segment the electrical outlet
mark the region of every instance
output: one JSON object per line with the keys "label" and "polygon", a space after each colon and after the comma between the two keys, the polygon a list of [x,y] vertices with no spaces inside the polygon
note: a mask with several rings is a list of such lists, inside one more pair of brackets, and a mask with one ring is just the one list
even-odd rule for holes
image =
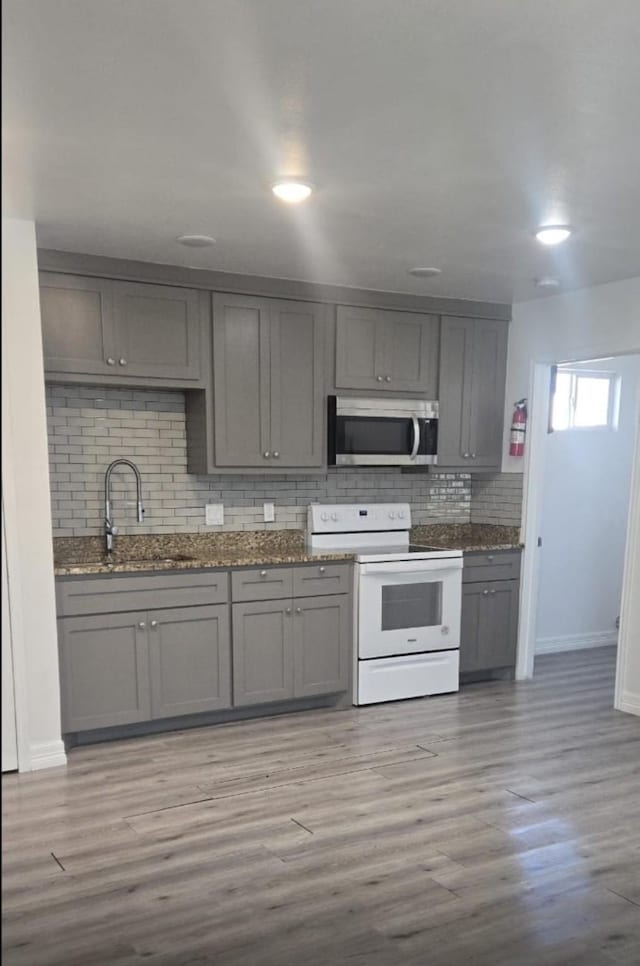
{"label": "electrical outlet", "polygon": [[275,507],[273,502],[265,502],[263,505],[263,514],[264,522],[274,522],[275,518]]}
{"label": "electrical outlet", "polygon": [[224,522],[224,504],[205,504],[205,521],[206,525],[222,525]]}

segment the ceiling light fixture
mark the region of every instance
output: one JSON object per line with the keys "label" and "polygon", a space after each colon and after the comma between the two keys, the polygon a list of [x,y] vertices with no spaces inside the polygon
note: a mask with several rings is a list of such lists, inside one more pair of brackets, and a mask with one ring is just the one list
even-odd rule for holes
{"label": "ceiling light fixture", "polygon": [[550,276],[544,276],[540,278],[535,280],[535,284],[538,288],[545,289],[554,289],[560,287],[560,281],[558,278]]}
{"label": "ceiling light fixture", "polygon": [[196,248],[203,247],[207,247],[215,244],[215,239],[211,236],[200,234],[185,234],[178,237],[177,240],[180,244],[190,247]]}
{"label": "ceiling light fixture", "polygon": [[441,269],[434,267],[416,267],[408,269],[408,273],[413,276],[420,278],[429,278],[438,276],[443,273]]}
{"label": "ceiling light fixture", "polygon": [[545,245],[552,246],[562,243],[570,237],[574,230],[569,225],[546,225],[538,228],[535,234],[538,241]]}
{"label": "ceiling light fixture", "polygon": [[313,186],[306,182],[292,180],[276,181],[272,186],[272,192],[281,200],[291,204],[295,204],[306,200],[311,194],[313,190]]}

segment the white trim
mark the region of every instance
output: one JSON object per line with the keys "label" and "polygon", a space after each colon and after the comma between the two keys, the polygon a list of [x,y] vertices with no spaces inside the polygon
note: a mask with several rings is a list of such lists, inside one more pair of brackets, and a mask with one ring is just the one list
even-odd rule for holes
{"label": "white trim", "polygon": [[[640,714],[640,696],[626,690],[625,685],[627,662],[632,647],[638,647],[638,628],[631,627],[632,599],[634,589],[637,594],[640,586],[640,540],[640,389],[636,401],[636,428],[630,492],[630,498],[620,614],[620,628],[614,699],[614,708],[634,714]],[[640,607],[636,601],[636,614],[640,611]]]}
{"label": "white trim", "polygon": [[640,716],[640,693],[635,693],[624,691],[621,695],[620,699],[616,701],[615,706],[617,710],[634,715]]}
{"label": "white trim", "polygon": [[603,631],[544,638],[536,640],[535,655],[594,648],[605,646],[615,646],[619,640],[616,632]]}
{"label": "white trim", "polygon": [[63,740],[55,740],[41,744],[35,744],[31,746],[31,770],[33,771],[57,766],[66,765],[67,759]]}
{"label": "white trim", "polygon": [[527,680],[533,677],[536,642],[536,626],[539,568],[538,536],[540,532],[541,500],[544,477],[545,438],[548,422],[549,392],[551,366],[547,364],[534,364],[531,371],[529,401],[530,424],[529,429],[529,444],[526,450],[523,483],[523,517],[522,538],[524,545],[522,556],[522,567],[516,674],[516,680]]}

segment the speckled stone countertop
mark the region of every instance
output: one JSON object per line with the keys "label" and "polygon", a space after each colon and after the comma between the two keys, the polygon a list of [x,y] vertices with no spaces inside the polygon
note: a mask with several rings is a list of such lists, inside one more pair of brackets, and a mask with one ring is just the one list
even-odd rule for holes
{"label": "speckled stone countertop", "polygon": [[521,549],[520,536],[520,527],[470,523],[472,524],[441,524],[414,526],[411,531],[411,543],[420,544],[449,549],[460,549],[468,552],[475,551]]}
{"label": "speckled stone countertop", "polygon": [[320,553],[309,552],[305,545],[304,531],[298,530],[275,531],[238,531],[213,534],[169,534],[124,535],[115,537],[116,551],[110,555],[105,554],[103,537],[54,537],[54,572],[56,576],[199,569],[206,568],[294,564],[326,560],[352,560],[354,555],[340,552]]}

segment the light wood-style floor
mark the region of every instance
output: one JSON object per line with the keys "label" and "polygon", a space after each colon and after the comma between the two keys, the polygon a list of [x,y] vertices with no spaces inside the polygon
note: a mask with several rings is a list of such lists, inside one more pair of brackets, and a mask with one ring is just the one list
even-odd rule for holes
{"label": "light wood-style floor", "polygon": [[457,695],[337,712],[312,712],[89,747],[72,751],[67,769],[3,778],[4,954],[6,966],[211,966],[396,966],[402,964],[501,966],[640,963],[640,719],[613,711],[613,648],[540,658],[533,683],[491,683],[467,687]]}

